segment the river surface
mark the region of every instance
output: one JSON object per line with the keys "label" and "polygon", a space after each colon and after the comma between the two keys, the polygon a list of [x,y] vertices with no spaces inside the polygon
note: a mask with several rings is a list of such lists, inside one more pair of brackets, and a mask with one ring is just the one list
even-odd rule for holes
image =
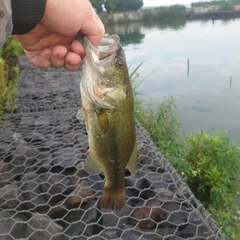
{"label": "river surface", "polygon": [[156,23],[147,23],[139,22],[135,23],[106,26],[106,32],[110,34],[115,33],[119,35],[130,67],[130,72],[134,70],[140,63],[144,62],[139,71],[140,72],[139,81],[142,81],[137,90],[143,100],[146,107],[150,102],[154,108],[166,97],[172,96],[176,101],[178,114],[183,124],[184,131],[187,133],[194,133],[200,130],[208,131],[212,128],[214,129],[228,131],[226,137],[230,138],[235,144],[240,145],[240,19],[233,19],[231,20],[205,20],[189,21],[181,20]]}

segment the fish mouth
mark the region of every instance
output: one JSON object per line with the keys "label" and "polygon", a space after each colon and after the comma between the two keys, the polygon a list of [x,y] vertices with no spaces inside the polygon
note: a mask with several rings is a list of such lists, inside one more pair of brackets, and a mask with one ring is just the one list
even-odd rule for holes
{"label": "fish mouth", "polygon": [[115,56],[115,54],[120,47],[120,39],[118,35],[105,35],[100,41],[97,47],[96,47],[88,40],[86,36],[83,37],[83,41],[82,42],[84,46],[86,52],[86,56],[85,57],[88,62],[96,66],[100,64],[101,65],[108,65],[112,60]]}
{"label": "fish mouth", "polygon": [[81,78],[82,76],[84,80],[81,85],[85,93],[88,97],[90,99],[100,108],[111,109],[115,108],[113,105],[106,101],[104,99],[105,94],[114,90],[117,86],[111,86],[111,79],[109,79],[105,76],[103,77],[104,73],[109,67],[113,67],[115,64],[115,58],[117,54],[119,49],[121,48],[120,43],[120,39],[118,35],[105,35],[100,41],[97,47],[94,46],[86,36],[79,37],[85,49],[86,54],[83,60]]}

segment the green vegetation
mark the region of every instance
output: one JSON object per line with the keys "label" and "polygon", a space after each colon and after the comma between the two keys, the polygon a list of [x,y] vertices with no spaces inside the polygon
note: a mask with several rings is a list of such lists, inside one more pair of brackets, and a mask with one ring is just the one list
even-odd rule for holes
{"label": "green vegetation", "polygon": [[103,10],[102,5],[104,4],[104,0],[90,0],[91,3],[93,7],[97,9],[97,12],[102,12]]}
{"label": "green vegetation", "polygon": [[235,5],[240,5],[240,0],[231,0],[231,2]]}
{"label": "green vegetation", "polygon": [[122,12],[131,11],[135,11],[139,9],[143,6],[143,1],[141,0],[130,0],[132,1],[126,0],[90,0],[90,1],[95,8],[96,8],[98,12],[102,12],[102,8],[103,4],[108,13],[116,12]]}
{"label": "green vegetation", "polygon": [[143,6],[143,1],[141,0],[130,0],[132,1],[126,0],[106,0],[104,4],[105,7],[108,12],[122,12],[131,11],[135,11],[139,9]]}
{"label": "green vegetation", "polygon": [[195,3],[191,3],[191,6],[194,7],[202,7],[217,6],[220,8],[218,9],[229,11],[234,9],[234,5],[240,5],[240,0],[221,0],[217,1],[209,1],[211,2],[203,1]]}
{"label": "green vegetation", "polygon": [[0,98],[0,116],[4,116],[4,112],[5,113],[13,112],[15,108],[14,103],[16,102],[16,98],[15,95],[17,90],[16,85],[18,79],[20,75],[20,71],[18,67],[17,66],[17,58],[23,51],[18,42],[12,37],[10,37],[5,43],[1,49],[0,47],[0,87],[1,91]]}
{"label": "green vegetation", "polygon": [[169,7],[165,6],[158,7],[152,10],[146,10],[144,11],[144,15],[143,17],[145,21],[160,20],[165,19],[182,18],[186,17],[186,7],[183,5],[175,4],[177,5],[167,6]]}
{"label": "green vegetation", "polygon": [[202,131],[194,134],[186,135],[183,133],[182,124],[177,114],[177,110],[174,99],[172,97],[169,99],[164,99],[156,111],[150,107],[144,108],[141,102],[137,97],[135,103],[135,113],[136,117],[142,124],[149,133],[159,150],[172,164],[186,182],[192,191],[222,228],[228,239],[235,240],[240,238],[240,208],[239,204],[234,204],[237,196],[239,197],[240,183],[238,176],[240,171],[240,148],[236,146],[224,137],[224,132],[220,131],[213,131],[209,134]]}
{"label": "green vegetation", "polygon": [[224,2],[226,1],[224,0],[221,0],[217,1],[204,1],[193,3],[191,3],[191,6],[194,7],[202,7],[215,6],[219,6]]}
{"label": "green vegetation", "polygon": [[230,1],[225,1],[221,4],[220,9],[220,10],[229,11],[233,10],[234,8],[234,4]]}

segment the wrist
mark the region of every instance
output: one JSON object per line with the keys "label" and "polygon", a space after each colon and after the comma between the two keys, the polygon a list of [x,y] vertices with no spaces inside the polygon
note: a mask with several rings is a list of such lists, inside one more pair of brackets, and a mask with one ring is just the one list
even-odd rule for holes
{"label": "wrist", "polygon": [[39,23],[40,23],[43,17],[45,9],[46,1],[47,0],[20,0],[22,1],[16,0],[11,0],[12,10],[13,31],[12,34],[22,34],[26,33],[30,31]]}

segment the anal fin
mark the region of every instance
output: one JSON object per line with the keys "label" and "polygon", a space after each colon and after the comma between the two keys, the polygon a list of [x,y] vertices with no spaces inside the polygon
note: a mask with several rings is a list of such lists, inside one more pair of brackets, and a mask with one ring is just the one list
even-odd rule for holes
{"label": "anal fin", "polygon": [[133,150],[130,158],[128,162],[127,167],[133,176],[136,172],[138,167],[138,157],[137,148],[136,139],[135,142]]}
{"label": "anal fin", "polygon": [[84,169],[90,174],[96,175],[100,173],[101,172],[101,168],[100,167],[93,159],[89,154],[87,158],[87,160],[86,158]]}
{"label": "anal fin", "polygon": [[85,114],[83,109],[81,108],[78,112],[76,116],[79,120],[84,121],[85,117]]}

